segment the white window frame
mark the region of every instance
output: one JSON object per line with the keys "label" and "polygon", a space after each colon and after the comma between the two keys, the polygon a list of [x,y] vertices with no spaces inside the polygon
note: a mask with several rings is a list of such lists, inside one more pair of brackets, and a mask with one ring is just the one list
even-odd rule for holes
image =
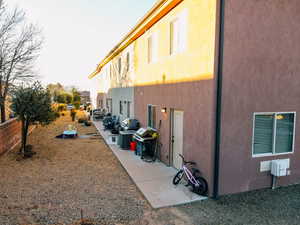
{"label": "white window frame", "polygon": [[[148,104],[147,107],[147,127],[151,127],[151,128],[156,129],[156,124],[157,116],[156,111],[157,107],[156,105]],[[149,118],[150,120],[149,115],[149,107],[151,107],[152,116],[151,120],[155,120],[151,122],[153,123],[152,126],[151,125],[151,123],[149,126]],[[153,107],[155,110],[155,114],[153,114]]]}
{"label": "white window frame", "polygon": [[113,109],[113,105],[112,98],[107,98],[106,101],[106,106],[109,113],[112,113]]}
{"label": "white window frame", "polygon": [[[169,43],[170,41],[169,50],[169,55],[172,56],[182,52],[186,51],[187,47],[187,37],[188,33],[187,10],[185,10],[178,14],[170,20],[169,25],[170,32],[169,33]],[[176,48],[174,48],[173,44],[174,34],[171,29],[172,24],[177,21],[178,23],[177,27],[178,31],[178,35],[177,39],[178,42]]]}
{"label": "white window frame", "polygon": [[[154,63],[157,62],[158,56],[158,32],[154,32],[150,33],[147,37],[147,60],[148,64]],[[151,37],[151,45],[152,43],[151,48],[151,58],[149,57],[150,53],[149,55],[150,50],[149,45],[149,40]]]}
{"label": "white window frame", "polygon": [[[292,112],[255,112],[253,115],[253,123],[252,142],[252,157],[255,158],[259,157],[276,156],[282,155],[293,154],[294,153],[296,130],[296,112],[294,111],[290,111]],[[275,116],[273,130],[273,146],[272,153],[254,154],[254,143],[255,125],[255,119],[256,115],[273,115]],[[275,153],[276,143],[276,129],[277,121],[276,116],[279,114],[294,114],[294,119],[293,138],[292,151],[290,152],[279,153]]]}
{"label": "white window frame", "polygon": [[118,72],[120,76],[122,73],[122,58],[121,55],[118,59]]}
{"label": "white window frame", "polygon": [[112,81],[113,73],[113,67],[111,63],[109,66],[109,75],[111,76],[109,76]]}
{"label": "white window frame", "polygon": [[126,52],[126,72],[129,72],[130,71],[130,67],[131,65],[130,64],[131,56],[130,52]]}

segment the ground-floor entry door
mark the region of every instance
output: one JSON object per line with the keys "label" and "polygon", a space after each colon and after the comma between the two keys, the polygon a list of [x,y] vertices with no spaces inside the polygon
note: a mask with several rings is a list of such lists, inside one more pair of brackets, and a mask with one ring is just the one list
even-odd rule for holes
{"label": "ground-floor entry door", "polygon": [[175,168],[180,169],[182,165],[182,160],[179,154],[183,154],[183,119],[184,111],[174,110],[172,112],[172,133],[171,131],[172,139],[172,163]]}

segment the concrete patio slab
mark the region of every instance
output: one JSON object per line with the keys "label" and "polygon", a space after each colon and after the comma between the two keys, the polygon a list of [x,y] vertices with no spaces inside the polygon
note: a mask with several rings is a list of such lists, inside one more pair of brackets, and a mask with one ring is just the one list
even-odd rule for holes
{"label": "concrete patio slab", "polygon": [[139,156],[130,151],[120,149],[119,146],[114,143],[111,143],[111,133],[103,130],[102,122],[98,121],[93,121],[94,125],[102,136],[106,143],[110,148],[118,159],[131,178],[143,194],[153,208],[158,208],[177,205],[189,203],[202,200],[207,199],[207,197],[197,195],[193,193],[186,187],[182,183],[175,187],[172,183],[172,180],[177,171],[177,170],[171,167],[168,167],[164,164],[160,162],[148,163],[141,160]]}

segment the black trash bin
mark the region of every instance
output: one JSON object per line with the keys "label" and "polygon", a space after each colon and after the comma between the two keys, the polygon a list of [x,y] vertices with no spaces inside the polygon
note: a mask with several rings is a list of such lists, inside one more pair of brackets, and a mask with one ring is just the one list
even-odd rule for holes
{"label": "black trash bin", "polygon": [[119,133],[118,140],[118,144],[120,147],[121,148],[126,150],[130,149],[130,143],[132,140],[133,135],[135,132],[136,131],[129,130],[127,131],[120,131]]}

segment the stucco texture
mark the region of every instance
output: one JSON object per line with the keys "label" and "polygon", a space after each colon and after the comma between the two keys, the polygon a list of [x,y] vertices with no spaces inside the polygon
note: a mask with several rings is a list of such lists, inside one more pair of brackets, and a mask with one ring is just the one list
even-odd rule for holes
{"label": "stucco texture", "polygon": [[[134,88],[132,87],[126,87],[128,88],[122,87],[124,88],[111,88],[108,92],[108,93],[107,97],[112,99],[112,113],[113,115],[117,115],[120,117],[120,121],[124,120],[124,119],[128,118],[127,111],[127,105],[129,101],[130,103],[129,102],[130,112],[130,118],[134,118],[135,114],[134,116]],[[123,106],[122,115],[120,112],[120,102],[121,100]]]}
{"label": "stucco texture", "polygon": [[[201,1],[197,0],[185,0],[177,6],[152,27],[143,35],[135,41],[134,53],[135,57],[134,63],[135,67],[135,71],[134,86],[143,86],[147,85],[188,82],[202,80],[212,79],[214,71],[215,26],[216,20],[216,0]],[[180,28],[185,40],[183,45],[185,46],[183,51],[176,54],[170,54],[170,23],[180,16],[182,20],[187,25]],[[157,37],[156,51],[154,62],[148,63],[148,37],[153,34]]]}
{"label": "stucco texture", "polygon": [[[162,147],[160,155],[162,161],[169,165],[173,166],[171,160],[172,154],[170,144],[170,131],[171,127],[170,114],[171,109],[184,110],[183,127],[183,153],[186,159],[189,160],[195,161],[202,174],[209,183],[210,192],[212,187],[213,160],[214,128],[214,119],[215,114],[213,113],[214,103],[214,97],[213,92],[214,80],[208,80],[206,81],[192,82],[172,84],[147,86],[140,86],[135,88],[135,115],[141,122],[142,126],[147,126],[147,105],[151,104],[156,106],[156,127],[159,128],[159,122],[161,119],[160,136],[160,142],[162,143]],[[165,107],[167,108],[167,112],[163,114],[160,110]]]}
{"label": "stucco texture", "polygon": [[278,179],[278,186],[300,182],[300,154],[299,150],[300,140],[297,135],[300,128],[299,118],[296,122],[296,135],[295,150],[293,154],[274,157],[266,157],[252,158],[252,151],[253,112],[285,112],[294,111],[299,112],[300,108],[300,62],[300,31],[299,27],[300,15],[300,0],[266,0],[262,1],[258,0],[245,1],[235,0],[225,0],[225,18],[224,51],[222,107],[222,128],[220,170],[220,194],[236,193],[261,188],[271,187],[271,179],[270,172],[260,172],[260,162],[273,159],[284,158],[290,158],[292,175]]}

